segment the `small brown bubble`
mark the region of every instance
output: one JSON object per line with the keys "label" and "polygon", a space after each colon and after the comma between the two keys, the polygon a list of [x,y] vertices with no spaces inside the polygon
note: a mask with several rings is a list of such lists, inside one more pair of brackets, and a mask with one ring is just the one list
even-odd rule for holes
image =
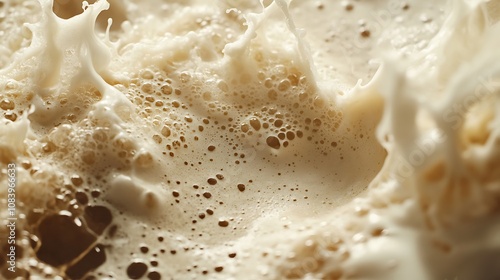
{"label": "small brown bubble", "polygon": [[252,117],[249,122],[252,127],[253,128],[257,131],[260,130],[261,126],[261,124],[259,120],[257,118],[253,117]]}
{"label": "small brown bubble", "polygon": [[281,145],[280,146],[280,142],[278,138],[274,136],[269,136],[266,140],[267,145],[272,148],[275,149],[279,149]]}
{"label": "small brown bubble", "polygon": [[321,126],[322,122],[320,119],[316,118],[313,120],[313,125],[318,127]]}
{"label": "small brown bubble", "polygon": [[217,84],[217,86],[221,91],[226,92],[229,90],[228,85],[227,86],[226,82],[222,81],[219,81]]}
{"label": "small brown bubble", "polygon": [[211,198],[212,194],[209,192],[205,192],[204,191],[203,196],[208,199],[209,198]]}
{"label": "small brown bubble", "polygon": [[268,92],[268,98],[272,100],[276,100],[278,98],[278,94],[274,89],[270,89]]}
{"label": "small brown bubble", "polygon": [[100,195],[100,191],[98,190],[95,190],[91,191],[91,196],[94,198],[98,198]]}
{"label": "small brown bubble", "polygon": [[209,101],[213,98],[212,97],[210,92],[204,92],[202,95],[203,100],[208,101]]}
{"label": "small brown bubble", "polygon": [[22,167],[27,170],[31,168],[32,166],[31,162],[26,160],[27,161],[23,161],[21,164]]}
{"label": "small brown bubble", "polygon": [[148,268],[147,265],[141,262],[132,262],[127,268],[127,274],[130,279],[139,279],[146,273]]}
{"label": "small brown bubble", "polygon": [[214,213],[214,211],[210,209],[206,209],[206,213],[210,215],[213,215]]}
{"label": "small brown bubble", "polygon": [[171,135],[171,131],[170,128],[169,128],[165,126],[164,125],[161,131],[161,134],[166,137],[169,137]]}
{"label": "small brown bubble", "polygon": [[220,180],[223,180],[224,178],[225,177],[221,174],[216,174],[216,178]]}
{"label": "small brown bubble", "polygon": [[247,133],[249,130],[249,125],[247,124],[242,124],[240,127],[242,132]]}
{"label": "small brown bubble", "polygon": [[235,258],[237,254],[235,253],[230,253],[228,254],[229,258]]}
{"label": "small brown bubble", "polygon": [[50,142],[48,142],[44,144],[43,143],[42,149],[43,151],[48,153],[53,152],[54,152],[56,148],[55,144],[49,141]]}
{"label": "small brown bubble", "polygon": [[217,180],[214,178],[209,178],[207,181],[208,184],[213,185],[217,184]]}
{"label": "small brown bubble", "polygon": [[85,209],[84,217],[88,227],[93,231],[98,234],[102,234],[103,231],[111,224],[112,220],[112,214],[110,210],[103,206],[96,205],[92,206],[87,206]]}
{"label": "small brown bubble", "polygon": [[289,140],[293,140],[295,138],[295,134],[291,131],[288,131],[286,134],[287,139]]}
{"label": "small brown bubble", "polygon": [[154,90],[153,86],[151,85],[153,84],[148,83],[144,83],[141,88],[141,90],[145,93],[151,94]]}
{"label": "small brown bubble", "polygon": [[148,273],[147,277],[149,278],[147,279],[154,280],[161,280],[161,275],[160,273],[156,271],[151,271],[153,272]]}
{"label": "small brown bubble", "polygon": [[173,191],[172,194],[174,197],[179,197],[180,193],[177,191]]}
{"label": "small brown bubble", "polygon": [[281,140],[284,140],[286,137],[285,133],[282,132],[278,134],[278,138]]}
{"label": "small brown bubble", "polygon": [[145,254],[148,253],[149,249],[148,247],[143,245],[143,246],[140,247],[140,251]]}
{"label": "small brown bubble", "polygon": [[88,202],[89,201],[87,195],[83,192],[79,191],[75,193],[75,198],[79,204],[86,205]]}
{"label": "small brown bubble", "polygon": [[360,33],[360,34],[363,38],[367,38],[370,37],[371,33],[369,30],[365,29],[363,29]]}
{"label": "small brown bubble", "polygon": [[218,225],[221,227],[227,227],[229,224],[229,222],[225,220],[219,220]]}
{"label": "small brown bubble", "polygon": [[245,185],[243,184],[238,184],[237,187],[240,192],[243,192],[245,189]]}
{"label": "small brown bubble", "polygon": [[298,138],[302,138],[303,136],[303,132],[301,131],[297,131],[296,134]]}
{"label": "small brown bubble", "polygon": [[203,213],[201,213],[197,216],[201,219],[204,219],[205,218],[205,214]]}
{"label": "small brown bubble", "polygon": [[12,121],[16,121],[17,119],[17,114],[11,111],[7,111],[4,113],[4,117],[9,120]]}
{"label": "small brown bubble", "polygon": [[161,89],[162,93],[166,95],[170,95],[171,94],[173,90],[171,86],[167,84],[161,87]]}
{"label": "small brown bubble", "polygon": [[348,3],[348,5],[347,3],[344,7],[346,11],[352,11],[354,8],[353,4]]}
{"label": "small brown bubble", "polygon": [[221,272],[223,269],[223,267],[221,266],[217,267],[216,267],[213,269],[217,272]]}
{"label": "small brown bubble", "polygon": [[381,236],[384,232],[384,230],[380,228],[377,228],[375,229],[371,232],[372,236],[376,237]]}
{"label": "small brown bubble", "polygon": [[281,91],[285,91],[290,88],[290,81],[286,79],[285,79],[281,81],[280,81],[278,85],[278,90]]}
{"label": "small brown bubble", "polygon": [[0,102],[0,108],[4,110],[13,110],[15,107],[15,103],[10,100],[5,98],[1,101]]}
{"label": "small brown bubble", "polygon": [[274,122],[274,126],[279,128],[280,127],[283,125],[283,121],[279,119]]}
{"label": "small brown bubble", "polygon": [[215,146],[211,145],[209,146],[208,147],[208,151],[212,152],[213,151],[215,150]]}

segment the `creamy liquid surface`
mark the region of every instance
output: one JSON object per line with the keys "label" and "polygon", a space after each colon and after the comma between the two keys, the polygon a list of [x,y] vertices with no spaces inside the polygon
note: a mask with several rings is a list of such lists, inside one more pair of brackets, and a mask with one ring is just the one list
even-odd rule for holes
{"label": "creamy liquid surface", "polygon": [[[0,138],[1,184],[7,186],[7,164],[16,163],[17,186],[16,273],[8,270],[6,246],[2,250],[2,276],[11,279],[288,279],[500,279],[500,130],[498,76],[500,70],[498,1],[404,1],[178,1],[90,1],[7,1],[0,2],[2,44],[0,48],[1,125]],[[2,221],[7,221],[7,190],[1,188]],[[8,227],[0,228],[2,246],[7,243]]]}

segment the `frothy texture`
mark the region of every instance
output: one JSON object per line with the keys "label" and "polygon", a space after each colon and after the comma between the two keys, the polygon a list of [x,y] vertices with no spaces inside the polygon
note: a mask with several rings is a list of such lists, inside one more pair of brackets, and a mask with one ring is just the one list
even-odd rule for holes
{"label": "frothy texture", "polygon": [[[7,185],[7,164],[16,163],[17,184],[16,273],[3,262],[2,275],[7,278],[59,279],[407,279],[496,279],[500,277],[499,205],[500,201],[500,111],[498,75],[500,71],[498,1],[458,1],[438,4],[427,1],[390,2],[327,1],[187,1],[173,4],[160,1],[90,1],[17,1],[12,0],[1,4],[0,32],[7,36],[0,49],[0,76],[2,120],[0,124],[1,184]],[[7,209],[7,192],[2,188],[1,209]],[[1,210],[2,219],[7,222],[8,212]],[[0,228],[3,237],[8,235],[7,227]]]}

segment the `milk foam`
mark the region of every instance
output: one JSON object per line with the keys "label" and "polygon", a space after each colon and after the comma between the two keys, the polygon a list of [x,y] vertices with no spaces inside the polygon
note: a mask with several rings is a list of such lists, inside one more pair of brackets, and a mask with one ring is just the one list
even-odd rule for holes
{"label": "milk foam", "polygon": [[[2,121],[0,125],[0,161],[5,165],[14,161],[18,167],[19,250],[24,250],[15,275],[3,269],[3,276],[42,279],[95,277],[99,279],[200,279],[402,279],[412,275],[413,279],[494,279],[500,276],[498,253],[499,150],[498,53],[496,2],[456,1],[441,10],[423,2],[393,3],[262,1],[262,5],[224,1],[191,1],[187,4],[125,1],[82,3],[81,14],[71,2],[40,0],[38,4],[13,1],[2,7],[28,22],[24,29],[9,22],[1,25],[2,33],[14,25],[24,44],[5,44],[1,50]],[[107,9],[114,21],[103,18]],[[2,168],[2,184],[8,180]]]}

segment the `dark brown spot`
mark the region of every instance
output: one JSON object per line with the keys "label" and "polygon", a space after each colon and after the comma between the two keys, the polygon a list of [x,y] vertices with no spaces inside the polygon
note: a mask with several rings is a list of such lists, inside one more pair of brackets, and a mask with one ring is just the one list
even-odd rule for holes
{"label": "dark brown spot", "polygon": [[266,140],[267,145],[272,148],[275,149],[279,149],[281,145],[280,146],[280,142],[278,138],[274,136],[269,136]]}
{"label": "dark brown spot", "polygon": [[367,38],[370,37],[371,34],[369,30],[363,29],[360,34],[363,38]]}
{"label": "dark brown spot", "polygon": [[79,204],[84,205],[86,205],[88,202],[89,201],[87,195],[83,192],[79,191],[75,193],[75,198]]}
{"label": "dark brown spot", "polygon": [[245,189],[245,185],[243,184],[238,184],[237,187],[239,191],[243,192]]}
{"label": "dark brown spot", "polygon": [[0,108],[4,110],[13,110],[15,107],[15,103],[8,99],[2,99],[4,100],[0,101]]}
{"label": "dark brown spot", "polygon": [[80,176],[76,175],[74,175],[71,177],[71,181],[73,185],[77,186],[77,187],[82,185],[83,184],[83,180]]}
{"label": "dark brown spot", "polygon": [[149,250],[150,249],[146,246],[142,246],[141,245],[140,250],[142,253],[147,253]]}
{"label": "dark brown spot", "polygon": [[78,257],[94,243],[96,239],[93,235],[84,228],[76,224],[73,217],[58,215],[51,215],[42,220],[38,228],[38,235],[42,244],[36,253],[37,257],[42,261],[53,266],[59,266],[68,263]]}
{"label": "dark brown spot", "polygon": [[229,224],[229,222],[225,220],[219,220],[218,225],[221,227],[227,227]]}
{"label": "dark brown spot", "polygon": [[203,195],[205,198],[210,198],[212,196],[210,192],[204,192]]}
{"label": "dark brown spot", "polygon": [[85,209],[84,217],[88,227],[96,233],[101,235],[105,229],[111,224],[112,220],[112,216],[111,211],[107,208],[103,206],[87,206]]}
{"label": "dark brown spot", "polygon": [[213,185],[217,184],[217,180],[214,178],[210,178],[206,181],[211,185]]}
{"label": "dark brown spot", "polygon": [[252,127],[253,128],[258,131],[261,127],[261,123],[260,122],[257,118],[253,117],[252,117],[249,122]]}
{"label": "dark brown spot", "polygon": [[96,190],[92,190],[94,191],[91,191],[91,196],[94,198],[98,198],[100,195],[100,191]]}
{"label": "dark brown spot", "polygon": [[142,277],[146,272],[148,268],[147,265],[141,262],[134,262],[130,264],[127,269],[127,274],[130,279],[138,279]]}
{"label": "dark brown spot", "polygon": [[161,278],[161,274],[159,272],[155,271],[148,273],[147,277],[149,278],[147,279],[154,280],[160,280]]}

